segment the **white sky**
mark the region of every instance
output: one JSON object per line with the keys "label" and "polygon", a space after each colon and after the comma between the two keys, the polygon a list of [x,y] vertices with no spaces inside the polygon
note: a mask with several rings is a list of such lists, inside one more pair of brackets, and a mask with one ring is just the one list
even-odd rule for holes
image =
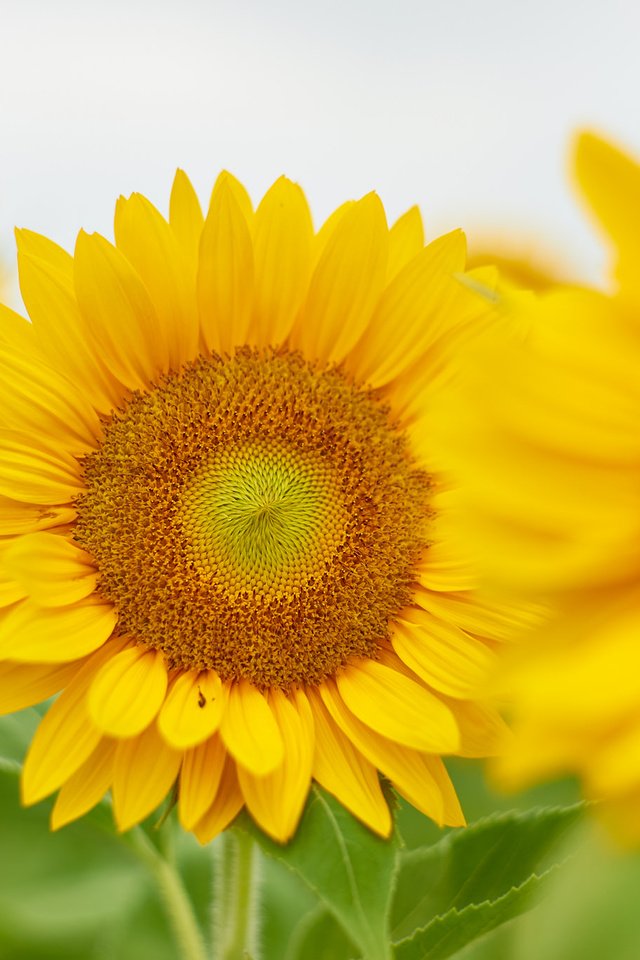
{"label": "white sky", "polygon": [[392,217],[418,201],[432,235],[462,224],[472,234],[506,231],[534,239],[567,257],[585,276],[603,265],[599,246],[574,203],[567,179],[567,154],[572,130],[588,124],[640,150],[640,55],[640,4],[635,0],[394,0],[327,0],[309,5],[302,0],[204,0],[77,2],[70,0],[0,0],[0,254],[13,266],[13,225],[34,228],[71,247],[79,227],[110,234],[116,196],[140,189],[165,211],[174,168],[185,167],[205,199],[218,169],[228,167],[246,183],[255,199],[283,171],[304,186],[318,221],[342,200],[376,188]]}

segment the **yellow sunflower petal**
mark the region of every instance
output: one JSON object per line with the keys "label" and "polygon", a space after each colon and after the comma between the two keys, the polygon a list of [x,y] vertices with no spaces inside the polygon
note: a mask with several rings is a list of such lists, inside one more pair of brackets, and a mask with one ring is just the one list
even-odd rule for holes
{"label": "yellow sunflower petal", "polygon": [[466,825],[466,820],[453,784],[442,760],[438,757],[424,755],[423,759],[439,789],[443,800],[443,808],[442,825],[453,827],[461,827]]}
{"label": "yellow sunflower petal", "polygon": [[[446,390],[447,400],[451,399],[451,385],[459,368],[460,357],[474,346],[480,332],[497,325],[498,319],[509,329],[504,310],[498,311],[495,301],[480,296],[476,287],[462,282],[467,275],[452,276],[443,271],[438,278],[439,296],[431,298],[432,307],[427,325],[422,331],[421,348],[413,353],[412,362],[397,371],[393,379],[382,388],[385,397],[407,432],[412,444],[414,456],[424,453],[439,453],[441,462],[434,462],[438,470],[450,469],[450,463],[442,460],[442,444],[425,443],[434,426],[442,428],[448,421],[440,415],[434,422],[434,402]],[[426,467],[430,467],[430,461],[426,458]]]}
{"label": "yellow sunflower petal", "polygon": [[586,132],[578,138],[575,154],[575,173],[578,184],[597,219],[617,248],[620,260],[618,268],[618,275],[625,291],[640,291],[636,267],[640,253],[640,242],[637,229],[637,212],[640,208],[640,167],[632,158],[594,134]]}
{"label": "yellow sunflower petal", "polygon": [[292,836],[296,828],[309,790],[314,752],[314,736],[313,719],[308,700],[302,692],[293,695],[291,701],[280,690],[272,690],[269,695],[269,703],[278,724],[284,745],[284,762],[273,773],[258,776],[242,767],[238,766],[238,778],[247,808],[263,830],[277,841],[284,843]]}
{"label": "yellow sunflower petal", "polygon": [[55,790],[71,777],[90,755],[101,740],[101,733],[92,723],[86,709],[86,691],[96,670],[112,655],[112,650],[118,650],[120,646],[117,642],[109,645],[109,650],[100,650],[86,661],[62,693],[49,709],[36,731],[24,764],[22,780],[22,801],[28,805],[35,803]]}
{"label": "yellow sunflower petal", "polygon": [[486,682],[495,666],[496,657],[486,645],[453,625],[439,619],[418,608],[406,608],[392,628],[391,637],[393,648],[400,658],[426,683],[438,691],[453,697],[468,698]]}
{"label": "yellow sunflower petal", "polygon": [[[463,278],[466,283],[470,281],[474,284],[478,284],[480,288],[478,291],[479,295],[485,296],[489,293],[496,292],[501,279],[500,271],[495,265],[488,264],[467,269]],[[469,259],[466,264],[469,265]]]}
{"label": "yellow sunflower petal", "polygon": [[206,813],[195,826],[193,831],[200,843],[204,844],[208,843],[231,823],[243,806],[243,797],[238,782],[235,763],[228,755],[215,798]]}
{"label": "yellow sunflower petal", "polygon": [[105,737],[78,770],[62,785],[51,813],[50,825],[53,831],[57,830],[87,813],[100,801],[111,785],[116,743]]}
{"label": "yellow sunflower petal", "polygon": [[284,745],[278,724],[266,699],[255,686],[243,679],[230,685],[227,708],[222,719],[221,732],[224,743],[237,762],[256,775],[266,775],[281,765],[284,758]]}
{"label": "yellow sunflower petal", "polygon": [[169,747],[153,723],[139,735],[120,741],[117,746],[115,755],[112,788],[114,815],[118,829],[125,831],[136,825],[153,811],[167,795],[176,780],[182,758],[182,752]]}
{"label": "yellow sunflower petal", "polygon": [[0,663],[0,714],[7,714],[41,702],[52,696],[67,685],[82,665],[82,661],[62,664],[25,664],[8,661]]}
{"label": "yellow sunflower petal", "polygon": [[[517,659],[505,678],[507,696],[516,699],[521,709],[538,722],[546,717],[556,723],[559,729],[582,729],[585,733],[585,743],[611,725],[620,725],[635,711],[640,700],[640,671],[634,668],[638,657],[638,637],[640,633],[640,610],[637,590],[624,589],[615,605],[603,604],[603,595],[582,596],[573,610],[568,606],[566,614],[550,624],[543,642],[536,644],[535,650],[523,647],[522,656],[527,658],[521,665]],[[571,677],[571,697],[567,696],[567,677]]]}
{"label": "yellow sunflower petal", "polygon": [[350,711],[373,730],[394,741],[425,752],[454,752],[459,743],[459,735],[454,715],[444,703],[420,685],[398,672],[378,662],[364,660],[345,669],[338,674],[336,680],[341,697]]}
{"label": "yellow sunflower petal", "polygon": [[200,239],[204,223],[204,219],[197,195],[188,177],[184,171],[178,169],[175,176],[171,192],[169,221],[187,263],[191,264],[191,274],[195,277]]}
{"label": "yellow sunflower petal", "polygon": [[444,823],[445,807],[442,792],[426,757],[422,753],[394,742],[376,733],[359,720],[345,705],[334,681],[329,681],[320,688],[322,699],[333,719],[343,732],[366,758],[390,779],[398,791],[418,809],[439,823]]}
{"label": "yellow sunflower petal", "polygon": [[298,185],[282,176],[267,192],[256,211],[254,244],[255,266],[255,301],[254,308],[255,342],[260,346],[279,344],[286,340],[307,289],[311,266],[313,231],[310,212],[303,192]]}
{"label": "yellow sunflower petal", "polygon": [[246,342],[251,319],[254,279],[253,251],[248,225],[228,180],[223,180],[213,194],[211,205],[202,233],[197,284],[197,294],[201,328],[207,348],[219,353],[232,352],[233,348]]}
{"label": "yellow sunflower petal", "polygon": [[46,506],[66,504],[81,491],[83,486],[77,462],[67,454],[38,442],[37,447],[29,435],[3,429],[0,433],[0,495],[27,503]]}
{"label": "yellow sunflower petal", "polygon": [[497,709],[488,704],[458,700],[451,705],[455,712],[460,732],[460,745],[456,754],[465,757],[474,758],[489,757],[498,755],[511,745],[513,737],[509,728],[500,715]]}
{"label": "yellow sunflower petal", "polygon": [[50,505],[43,505],[20,503],[13,499],[0,495],[0,527],[5,535],[20,535],[71,523],[76,518],[76,511],[71,507],[54,507]]}
{"label": "yellow sunflower petal", "polygon": [[252,202],[248,192],[242,183],[232,174],[227,170],[222,170],[216,179],[211,195],[208,213],[210,213],[212,207],[217,201],[218,193],[222,190],[227,190],[231,193],[249,228],[252,228],[254,214]]}
{"label": "yellow sunflower petal", "polygon": [[6,608],[27,597],[28,593],[20,583],[17,583],[6,567],[5,559],[8,548],[14,544],[10,539],[7,543],[0,541],[0,609]]}
{"label": "yellow sunflower petal", "polygon": [[408,262],[418,255],[425,245],[424,228],[421,214],[418,206],[413,206],[408,210],[394,223],[389,232],[389,259],[387,273],[387,282],[391,281]]}
{"label": "yellow sunflower petal", "polygon": [[219,728],[225,708],[226,700],[226,690],[214,671],[190,671],[179,676],[174,683],[166,698],[158,719],[158,728],[169,744],[178,749],[191,747],[207,739]]}
{"label": "yellow sunflower petal", "polygon": [[137,646],[125,649],[102,666],[95,676],[88,691],[87,703],[88,711],[93,723],[106,734],[116,737],[132,737],[146,728],[156,716],[162,704],[167,686],[167,674],[163,654]]}
{"label": "yellow sunflower petal", "polygon": [[463,550],[457,543],[453,543],[450,535],[431,544],[417,575],[418,582],[428,591],[446,592],[469,591],[477,588],[477,576],[473,572],[471,563],[465,558]]}
{"label": "yellow sunflower petal", "polygon": [[[78,700],[70,706],[68,701],[63,701],[61,696],[50,709],[37,731],[23,768],[22,789],[22,798],[25,805],[36,803],[54,791],[77,770],[95,748],[101,737],[100,732],[91,725]],[[45,723],[50,717],[51,721],[45,728]]]}
{"label": "yellow sunflower petal", "polygon": [[22,228],[16,228],[15,233],[17,246],[19,253],[29,255],[42,261],[66,280],[72,282],[73,276],[73,256],[49,238],[34,231]]}
{"label": "yellow sunflower petal", "polygon": [[439,318],[448,300],[446,292],[452,285],[451,274],[464,269],[466,250],[465,234],[458,230],[432,242],[402,269],[384,292],[370,322],[347,361],[348,369],[356,379],[368,382],[374,387],[380,387],[395,378],[431,344],[440,330]]}
{"label": "yellow sunflower petal", "polygon": [[69,273],[63,273],[48,260],[42,258],[29,251],[40,248],[32,239],[38,236],[26,231],[18,231],[18,264],[22,296],[33,324],[38,350],[49,364],[67,377],[96,410],[106,414],[122,400],[123,388],[109,372],[87,338],[75,295],[72,267],[73,261],[69,258],[71,269]]}
{"label": "yellow sunflower petal", "polygon": [[528,603],[506,602],[501,599],[495,599],[477,595],[472,592],[449,593],[435,592],[419,589],[416,594],[416,602],[424,609],[446,622],[454,624],[464,631],[499,641],[508,641],[541,622],[543,612],[541,607]]}
{"label": "yellow sunflower petal", "polygon": [[70,605],[89,596],[95,590],[97,575],[91,557],[66,537],[45,532],[36,532],[17,538],[6,551],[3,558],[4,569],[21,585],[30,599],[42,606],[61,606]]}
{"label": "yellow sunflower petal", "polygon": [[315,727],[315,749],[313,765],[313,775],[315,780],[353,814],[378,834],[387,836],[391,833],[392,823],[390,811],[381,789],[376,767],[360,753],[333,720],[317,692],[311,689],[308,694],[312,705]]}
{"label": "yellow sunflower petal", "polygon": [[141,281],[123,254],[99,234],[88,235],[82,230],[77,239],[74,262],[74,277],[76,296],[85,325],[109,369],[117,379],[131,389],[144,389],[170,366],[166,342],[160,335],[158,320],[148,295]]}
{"label": "yellow sunflower petal", "polygon": [[[587,769],[594,753],[594,741],[578,728],[560,727],[554,723],[549,723],[544,717],[535,719],[534,723],[514,723],[515,738],[512,742],[512,749],[490,762],[489,770],[493,779],[502,789],[512,791],[526,789],[541,779],[557,778],[582,769]],[[601,743],[600,731],[596,742]]]}
{"label": "yellow sunflower petal", "polygon": [[115,235],[117,247],[122,250],[141,278],[153,304],[158,321],[158,334],[166,344],[169,366],[175,370],[197,355],[199,336],[199,326],[194,288],[184,267],[182,252],[171,227],[154,206],[140,194],[133,194],[129,199],[120,198],[116,206],[115,223]]}
{"label": "yellow sunflower petal", "polygon": [[29,354],[33,353],[34,346],[33,329],[31,324],[23,317],[5,305],[0,303],[0,344],[5,345],[15,350]]}
{"label": "yellow sunflower petal", "polygon": [[227,754],[219,734],[215,734],[209,739],[186,751],[180,773],[179,800],[178,806],[180,822],[185,829],[190,830],[204,816],[217,794],[226,760]]}
{"label": "yellow sunflower petal", "polygon": [[313,263],[315,267],[319,261],[329,241],[333,235],[337,227],[348,211],[352,209],[357,201],[349,200],[344,202],[329,215],[315,235],[313,243]]}
{"label": "yellow sunflower petal", "polygon": [[18,584],[13,581],[6,580],[0,577],[0,609],[4,609],[14,605],[18,601],[24,599],[27,595],[23,588]]}
{"label": "yellow sunflower petal", "polygon": [[307,299],[291,336],[291,344],[310,359],[339,363],[356,343],[368,323],[384,284],[388,252],[388,231],[382,203],[375,194],[369,194],[346,211],[331,235],[312,276]]}
{"label": "yellow sunflower petal", "polygon": [[60,663],[78,659],[100,648],[111,635],[117,622],[116,613],[110,605],[87,602],[68,607],[56,608],[43,608],[26,599],[12,609],[0,624],[0,657],[26,663]]}
{"label": "yellow sunflower petal", "polygon": [[589,795],[596,798],[615,796],[640,787],[640,726],[636,720],[616,731],[613,736],[605,739],[603,743],[594,746],[594,754],[584,774],[585,783]]}
{"label": "yellow sunflower petal", "polygon": [[284,746],[281,733],[272,711],[265,697],[252,684],[245,680],[241,680],[229,686],[229,697],[221,728],[222,737],[229,751],[240,764],[259,776],[263,776],[280,766],[284,758]]}

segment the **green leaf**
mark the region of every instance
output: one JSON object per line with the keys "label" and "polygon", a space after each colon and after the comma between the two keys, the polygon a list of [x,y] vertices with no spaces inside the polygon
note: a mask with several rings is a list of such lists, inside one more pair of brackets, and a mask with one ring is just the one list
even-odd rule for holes
{"label": "green leaf", "polygon": [[425,927],[416,931],[412,936],[395,945],[394,957],[398,960],[445,960],[475,940],[530,909],[557,868],[552,868],[541,876],[533,875],[519,887],[512,888],[509,892],[496,900],[470,904],[460,911],[454,907],[443,915],[437,917]]}
{"label": "green leaf", "polygon": [[494,815],[464,829],[448,833],[439,843],[400,854],[400,867],[392,914],[392,936],[394,941],[402,940],[453,909],[461,911],[468,906],[498,901],[512,890],[525,884],[535,870],[544,870],[546,857],[562,835],[579,819],[584,806],[579,804],[566,808],[550,808]]}
{"label": "green leaf", "polygon": [[284,960],[349,960],[357,954],[357,949],[349,939],[330,913],[321,906],[302,918],[292,933]]}
{"label": "green leaf", "polygon": [[356,820],[328,794],[313,787],[302,822],[293,840],[284,846],[271,841],[244,816],[239,821],[240,827],[250,831],[266,854],[280,861],[300,876],[315,893],[368,960],[391,960],[388,922],[391,893],[395,876],[397,841],[380,839]]}

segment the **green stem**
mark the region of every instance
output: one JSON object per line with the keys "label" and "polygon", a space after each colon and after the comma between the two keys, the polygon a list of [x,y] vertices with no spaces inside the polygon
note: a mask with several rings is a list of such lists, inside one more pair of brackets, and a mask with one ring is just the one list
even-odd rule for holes
{"label": "green stem", "polygon": [[251,837],[240,829],[223,833],[214,844],[214,881],[213,922],[216,947],[215,960],[249,960],[254,949],[257,929],[256,895],[257,891],[256,862],[256,851]]}
{"label": "green stem", "polygon": [[180,960],[208,960],[202,937],[192,906],[181,878],[174,865],[166,860],[142,830],[138,828],[129,835],[135,850],[149,868],[156,882],[180,951]]}

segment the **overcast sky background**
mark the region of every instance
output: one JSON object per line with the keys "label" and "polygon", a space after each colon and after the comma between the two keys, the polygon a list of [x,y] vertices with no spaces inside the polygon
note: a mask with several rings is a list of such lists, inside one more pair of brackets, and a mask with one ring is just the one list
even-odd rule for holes
{"label": "overcast sky background", "polygon": [[527,3],[516,0],[329,0],[312,4],[291,0],[220,0],[73,2],[69,0],[0,0],[0,255],[13,267],[13,225],[28,226],[71,248],[79,227],[111,235],[113,204],[118,195],[140,189],[165,211],[174,168],[186,168],[204,200],[219,169],[227,167],[244,181],[255,199],[282,171],[303,184],[318,222],[344,199],[377,189],[392,218],[418,201],[432,235],[462,224],[472,237],[510,233],[521,246],[554,250],[585,277],[601,271],[604,256],[574,201],[568,181],[568,152],[573,130],[589,125],[640,151],[640,56],[640,4],[635,0],[539,0]]}

